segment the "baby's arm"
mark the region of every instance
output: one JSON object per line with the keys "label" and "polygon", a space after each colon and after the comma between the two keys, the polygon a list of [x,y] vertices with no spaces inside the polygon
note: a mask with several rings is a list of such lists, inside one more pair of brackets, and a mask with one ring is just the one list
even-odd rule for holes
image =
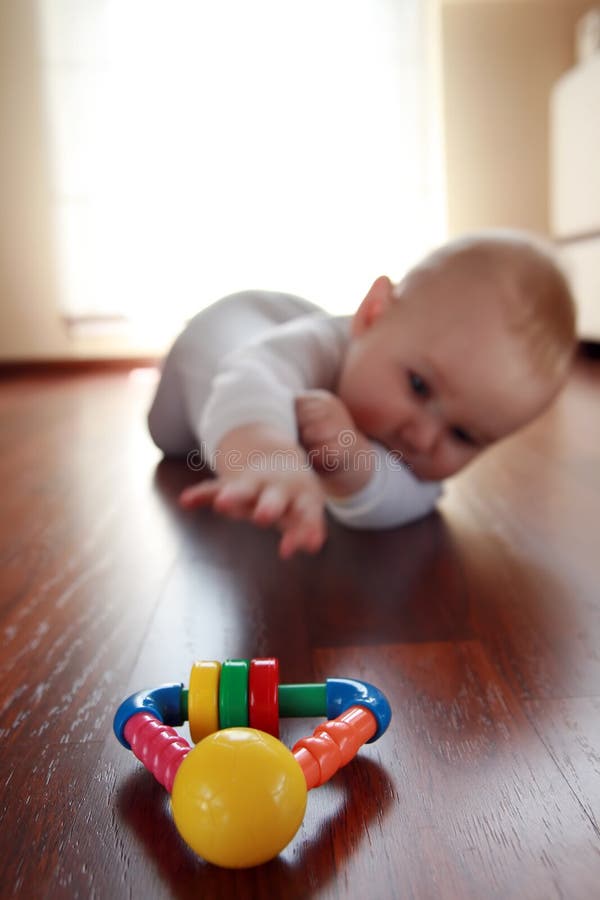
{"label": "baby's arm", "polygon": [[296,410],[300,436],[309,458],[315,461],[327,499],[326,506],[333,517],[351,528],[379,529],[400,526],[420,518],[432,511],[443,490],[440,483],[420,481],[400,459],[385,447],[369,439],[357,429],[346,407],[338,397],[326,391],[310,391],[296,398]]}
{"label": "baby's arm", "polygon": [[218,477],[187,489],[180,498],[183,506],[212,505],[218,511],[235,518],[246,518],[258,524],[273,524],[282,531],[280,555],[291,556],[297,548],[315,552],[325,540],[324,491],[298,440],[294,401],[296,395],[319,384],[333,384],[344,345],[343,335],[335,321],[321,316],[307,316],[276,327],[259,339],[226,356],[212,382],[208,398],[199,404],[193,389],[186,398],[191,414],[191,424],[203,446],[203,454]]}
{"label": "baby's arm", "polygon": [[260,526],[276,526],[283,533],[279,548],[280,556],[285,559],[290,557],[298,550],[316,553],[325,541],[324,493],[317,477],[310,467],[305,452],[279,428],[255,422],[232,429],[221,440],[214,456],[214,464],[217,477],[186,489],[181,495],[180,504],[187,508],[210,504],[219,512],[232,518],[247,519]]}
{"label": "baby's arm", "polygon": [[375,458],[369,439],[357,428],[345,404],[334,394],[325,390],[311,390],[298,395],[295,401],[295,408],[300,441],[306,452],[311,465],[319,475],[327,495],[333,497],[345,497],[356,493],[367,485],[372,476]]}

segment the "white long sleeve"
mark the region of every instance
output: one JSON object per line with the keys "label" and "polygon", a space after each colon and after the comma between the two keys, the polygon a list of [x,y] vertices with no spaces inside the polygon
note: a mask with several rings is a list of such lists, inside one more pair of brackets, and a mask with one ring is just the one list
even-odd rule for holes
{"label": "white long sleeve", "polygon": [[371,442],[372,449],[375,454],[375,463],[373,476],[366,486],[357,493],[345,498],[328,498],[326,505],[332,516],[346,526],[358,529],[382,529],[400,526],[416,520],[430,513],[443,492],[442,484],[438,482],[426,482],[418,480],[387,448],[375,442]]}

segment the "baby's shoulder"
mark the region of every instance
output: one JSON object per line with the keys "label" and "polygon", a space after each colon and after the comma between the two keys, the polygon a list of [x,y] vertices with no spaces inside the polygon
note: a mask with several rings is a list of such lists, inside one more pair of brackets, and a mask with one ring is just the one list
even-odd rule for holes
{"label": "baby's shoulder", "polygon": [[238,292],[225,296],[209,308],[216,314],[226,317],[246,317],[250,315],[261,319],[266,323],[277,325],[305,315],[325,313],[318,305],[295,294],[256,289],[251,289]]}
{"label": "baby's shoulder", "polygon": [[314,310],[273,325],[264,333],[256,337],[253,342],[260,343],[274,347],[281,347],[284,351],[286,346],[321,347],[325,350],[334,346],[341,349],[348,343],[350,332],[351,316],[336,316],[318,307]]}

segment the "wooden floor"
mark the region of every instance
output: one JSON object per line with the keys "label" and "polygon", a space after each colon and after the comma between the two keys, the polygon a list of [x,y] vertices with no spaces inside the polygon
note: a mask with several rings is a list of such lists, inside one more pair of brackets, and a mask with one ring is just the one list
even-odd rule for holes
{"label": "wooden floor", "polygon": [[[588,900],[600,894],[600,359],[581,358],[566,393],[541,421],[490,452],[449,485],[437,515],[402,529],[381,533],[354,533],[332,525],[329,542],[319,557],[277,561],[275,535],[218,519],[209,511],[184,513],[174,504],[178,491],[197,477],[183,463],[163,463],[145,432],[144,413],[153,387],[147,372],[11,378],[0,387],[1,589],[0,729],[1,733],[0,897],[32,898],[377,898],[563,898]],[[388,693],[393,709],[392,725],[380,742],[369,746],[328,785],[312,792],[302,830],[278,859],[260,868],[222,871],[191,855],[174,830],[165,793],[111,735],[112,716],[121,698],[137,689],[188,678],[192,660],[276,654],[284,683],[347,675],[371,681]],[[287,721],[281,734],[287,744],[312,730],[315,722]]]}

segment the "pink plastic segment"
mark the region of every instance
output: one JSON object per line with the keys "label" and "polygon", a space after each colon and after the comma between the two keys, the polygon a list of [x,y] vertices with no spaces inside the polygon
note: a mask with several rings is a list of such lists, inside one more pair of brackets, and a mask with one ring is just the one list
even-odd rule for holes
{"label": "pink plastic segment", "polygon": [[318,726],[311,737],[304,738],[297,742],[292,751],[304,773],[308,789],[322,785],[354,757],[362,745],[374,735],[377,729],[377,721],[374,715],[366,708],[355,706],[349,709],[336,718]]}
{"label": "pink plastic segment", "polygon": [[167,790],[171,794],[175,776],[182,761],[191,749],[187,741],[173,728],[162,723],[151,713],[140,712],[132,716],[127,722],[124,729],[124,735],[135,755]]}

